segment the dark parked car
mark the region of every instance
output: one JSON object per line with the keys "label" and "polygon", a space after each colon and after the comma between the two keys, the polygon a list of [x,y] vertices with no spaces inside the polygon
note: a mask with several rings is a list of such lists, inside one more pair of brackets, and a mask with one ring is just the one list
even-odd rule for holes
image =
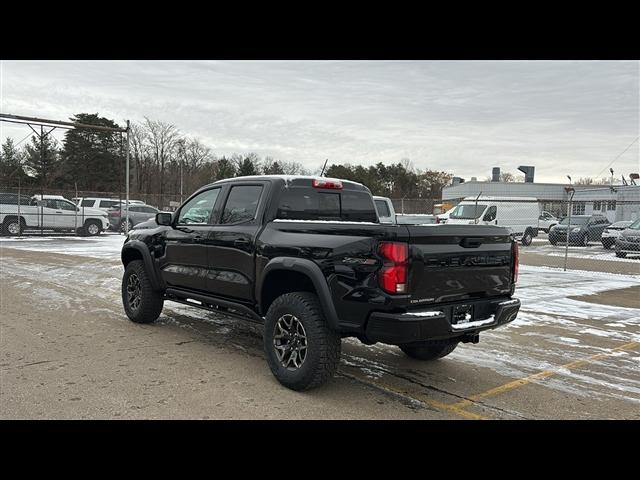
{"label": "dark parked car", "polygon": [[559,242],[565,243],[567,239],[567,231],[570,226],[569,237],[569,244],[587,246],[590,241],[599,241],[604,230],[610,223],[604,215],[571,215],[573,216],[563,218],[560,223],[551,228],[549,232],[549,242],[555,246]]}
{"label": "dark parked car", "polygon": [[640,218],[624,230],[616,240],[615,245],[615,252],[617,257],[625,257],[629,254],[640,255]]}
{"label": "dark parked car", "polygon": [[601,242],[604,248],[609,249],[614,246],[616,240],[624,230],[628,228],[634,221],[620,221],[612,224],[606,227],[603,232],[601,236]]}
{"label": "dark parked car", "polygon": [[167,300],[219,312],[263,324],[265,356],[275,377],[289,389],[304,390],[318,386],[333,375],[339,362],[342,337],[355,337],[368,344],[380,342],[399,346],[409,357],[428,361],[449,355],[460,342],[478,343],[480,332],[515,320],[521,302],[513,296],[518,273],[518,246],[506,228],[487,225],[441,225],[436,228],[428,226],[381,224],[370,191],[360,183],[324,178],[281,176],[254,176],[224,180],[205,186],[191,196],[175,213],[159,213],[156,217],[157,227],[130,231],[120,253],[125,269],[122,281],[122,297],[126,315],[137,324],[156,321]]}

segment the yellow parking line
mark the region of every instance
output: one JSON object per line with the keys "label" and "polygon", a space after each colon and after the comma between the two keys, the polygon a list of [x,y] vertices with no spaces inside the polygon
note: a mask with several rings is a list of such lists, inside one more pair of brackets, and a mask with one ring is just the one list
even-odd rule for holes
{"label": "yellow parking line", "polygon": [[366,380],[358,376],[346,373],[343,371],[338,372],[344,376],[386,392],[392,394],[420,402],[439,410],[451,413],[466,419],[475,420],[486,420],[490,418],[470,412],[464,410],[452,404],[447,404],[430,399],[420,395],[409,394],[408,392],[399,390],[392,386],[376,382]]}
{"label": "yellow parking line", "polygon": [[501,394],[515,389],[528,384],[535,380],[547,378],[560,373],[560,369],[572,369],[592,362],[595,360],[609,356],[618,351],[629,350],[633,350],[640,347],[640,342],[630,342],[614,349],[609,352],[596,354],[581,360],[571,362],[556,368],[557,369],[543,371],[508,383],[469,397],[466,399],[449,406],[459,411],[461,409],[473,404],[477,400]]}

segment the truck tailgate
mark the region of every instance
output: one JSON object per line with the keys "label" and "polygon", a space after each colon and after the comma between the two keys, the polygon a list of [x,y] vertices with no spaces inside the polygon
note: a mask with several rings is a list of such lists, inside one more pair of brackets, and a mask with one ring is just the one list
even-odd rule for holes
{"label": "truck tailgate", "polygon": [[500,227],[475,225],[452,225],[445,224],[429,226],[407,226],[409,237],[409,292],[411,296],[410,304],[423,304],[486,298],[506,295],[510,294],[512,283],[512,242],[508,231]]}

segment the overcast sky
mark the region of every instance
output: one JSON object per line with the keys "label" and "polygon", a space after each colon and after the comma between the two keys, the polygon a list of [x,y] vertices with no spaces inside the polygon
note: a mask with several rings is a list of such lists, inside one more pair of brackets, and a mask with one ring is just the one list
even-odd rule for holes
{"label": "overcast sky", "polygon": [[[416,167],[444,170],[464,178],[489,176],[494,165],[515,173],[519,165],[535,165],[537,182],[565,182],[565,177],[596,176],[640,134],[640,62],[482,61],[198,61],[99,61],[2,61],[0,76],[0,112],[64,120],[79,112],[98,113],[124,125],[124,120],[141,121],[145,116],[172,123],[182,131],[203,141],[216,155],[247,152],[300,163],[315,171],[327,157],[331,163],[372,164],[379,162],[390,163],[409,157]],[[613,164],[616,174],[639,171],[640,140]],[[9,136],[19,141],[29,133],[28,127],[0,122],[0,141]]]}

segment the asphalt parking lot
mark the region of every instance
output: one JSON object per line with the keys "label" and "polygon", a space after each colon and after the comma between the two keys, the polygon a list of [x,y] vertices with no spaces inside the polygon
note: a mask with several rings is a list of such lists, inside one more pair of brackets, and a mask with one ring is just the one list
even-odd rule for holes
{"label": "asphalt parking lot", "polygon": [[523,251],[521,273],[517,294],[523,305],[519,318],[508,327],[484,333],[478,345],[463,344],[442,361],[422,362],[406,358],[398,348],[384,345],[365,346],[356,340],[344,340],[342,361],[336,377],[321,389],[299,394],[283,388],[271,375],[262,351],[260,327],[231,318],[167,302],[162,317],[154,325],[133,325],[124,315],[120,300],[120,280],[123,270],[118,258],[122,237],[109,234],[96,239],[70,237],[48,238],[0,239],[0,419],[43,418],[369,419],[640,419],[640,260],[619,262],[620,273],[610,273],[610,262],[592,258],[575,259],[583,268],[566,272],[540,261],[558,262],[540,242]]}

